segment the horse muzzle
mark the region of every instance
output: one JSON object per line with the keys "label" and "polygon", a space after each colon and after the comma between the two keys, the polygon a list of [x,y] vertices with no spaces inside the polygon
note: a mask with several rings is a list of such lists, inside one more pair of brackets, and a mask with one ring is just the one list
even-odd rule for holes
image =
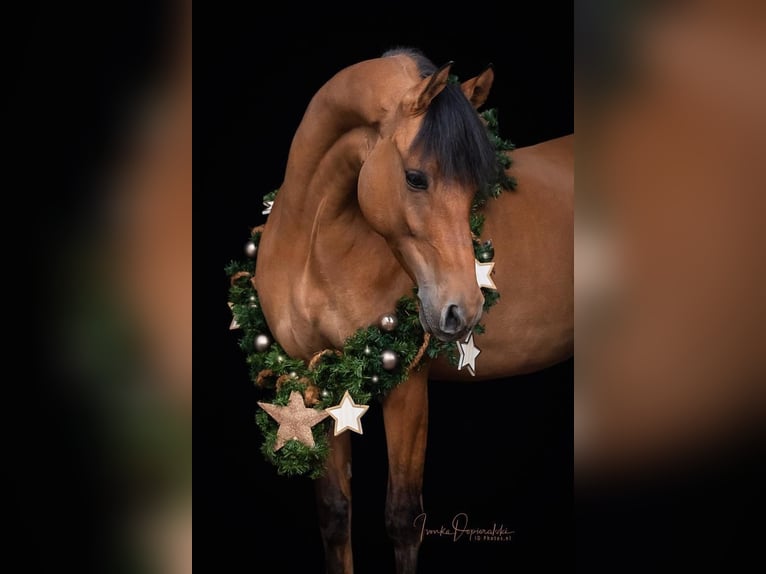
{"label": "horse muzzle", "polygon": [[465,338],[480,319],[482,312],[482,305],[478,305],[478,311],[472,310],[467,306],[456,302],[448,302],[440,306],[435,306],[428,303],[427,298],[419,297],[420,301],[419,317],[423,328],[441,341],[450,342]]}

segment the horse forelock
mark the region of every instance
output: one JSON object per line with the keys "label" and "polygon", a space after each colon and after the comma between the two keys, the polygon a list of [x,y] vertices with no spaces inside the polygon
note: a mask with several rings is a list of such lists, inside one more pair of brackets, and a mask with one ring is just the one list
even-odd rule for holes
{"label": "horse forelock", "polygon": [[[483,190],[496,178],[498,169],[494,146],[491,142],[486,128],[474,108],[464,95],[459,84],[449,83],[432,101],[424,117],[419,130],[411,144],[410,150],[420,152],[423,161],[433,161],[439,166],[442,177],[451,182],[456,182]],[[408,56],[414,61],[421,76],[425,77],[437,71],[437,66],[417,48],[397,47],[384,52],[383,57],[402,55]]]}
{"label": "horse forelock", "polygon": [[424,117],[420,128],[411,145],[411,149],[419,151],[424,160],[433,160],[438,164],[442,177],[451,182],[457,182],[484,190],[496,177],[498,169],[494,146],[491,142],[486,128],[476,111],[463,94],[458,84],[448,84],[432,102]]}

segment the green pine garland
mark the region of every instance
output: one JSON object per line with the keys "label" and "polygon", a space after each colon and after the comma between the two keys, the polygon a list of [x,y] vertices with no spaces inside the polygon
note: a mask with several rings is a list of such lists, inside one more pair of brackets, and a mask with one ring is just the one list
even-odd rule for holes
{"label": "green pine garland", "polygon": [[[287,405],[291,391],[299,391],[314,408],[321,409],[337,405],[347,389],[356,405],[368,404],[374,398],[381,398],[406,379],[411,366],[424,342],[425,334],[419,321],[416,295],[400,298],[394,311],[398,324],[392,332],[382,330],[376,325],[361,329],[348,338],[339,352],[327,352],[310,368],[304,361],[289,357],[278,343],[274,342],[263,352],[256,351],[255,338],[263,333],[274,341],[261,309],[258,295],[250,280],[255,271],[255,258],[229,262],[224,271],[230,277],[229,300],[233,316],[242,330],[239,345],[246,356],[250,377],[266,396],[262,400],[279,405]],[[329,450],[328,435],[334,420],[329,417],[313,427],[314,446],[310,447],[296,440],[288,440],[280,450],[273,451],[279,424],[260,408],[254,418],[264,437],[260,452],[274,465],[279,475],[318,477],[322,475]],[[488,189],[480,190],[474,197],[470,220],[475,256],[481,261],[489,261],[495,256],[491,243],[479,241],[485,219],[480,209],[490,199],[499,197],[503,191],[515,189],[516,183],[505,171],[511,164],[511,159],[506,152],[514,149],[513,144],[500,137],[496,109],[490,109],[481,113],[496,152],[498,163],[497,179]],[[425,353],[432,358],[443,356],[455,367],[458,363],[455,343],[444,343],[431,336]],[[399,358],[398,366],[390,372],[383,368],[380,356],[385,349],[393,350]],[[498,301],[499,292],[483,287],[485,313]],[[260,239],[260,231],[254,230],[250,238],[257,248]],[[274,201],[276,190],[264,196],[264,201]],[[473,332],[484,333],[483,324],[477,324]]]}

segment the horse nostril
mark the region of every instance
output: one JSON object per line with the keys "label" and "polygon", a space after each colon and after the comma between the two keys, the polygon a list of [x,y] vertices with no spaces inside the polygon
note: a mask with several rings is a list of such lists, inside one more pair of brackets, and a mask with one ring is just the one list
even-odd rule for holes
{"label": "horse nostril", "polygon": [[445,306],[442,315],[441,327],[443,332],[451,334],[461,333],[465,326],[465,322],[462,310],[458,305],[452,304]]}

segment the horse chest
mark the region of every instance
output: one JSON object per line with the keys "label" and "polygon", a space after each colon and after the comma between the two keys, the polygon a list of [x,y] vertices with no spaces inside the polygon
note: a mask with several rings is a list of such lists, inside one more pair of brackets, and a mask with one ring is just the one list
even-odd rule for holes
{"label": "horse chest", "polygon": [[275,338],[290,355],[307,359],[317,352],[329,348],[341,348],[344,340],[359,327],[353,318],[358,316],[356,298],[339,297],[325,288],[321,288],[307,281],[296,282],[289,288],[279,290],[277,297],[267,297],[262,300],[264,311]]}
{"label": "horse chest", "polygon": [[268,306],[274,316],[269,322],[276,338],[287,352],[296,357],[309,358],[319,351],[330,348],[340,350],[348,337],[358,330],[376,323],[380,315],[392,311],[401,297],[411,292],[412,284],[406,273],[388,273],[385,277],[362,276],[346,273],[353,270],[353,266],[339,266],[337,275],[330,277],[323,275],[320,280],[307,278],[294,282],[289,290],[283,289],[279,302],[270,300]]}

